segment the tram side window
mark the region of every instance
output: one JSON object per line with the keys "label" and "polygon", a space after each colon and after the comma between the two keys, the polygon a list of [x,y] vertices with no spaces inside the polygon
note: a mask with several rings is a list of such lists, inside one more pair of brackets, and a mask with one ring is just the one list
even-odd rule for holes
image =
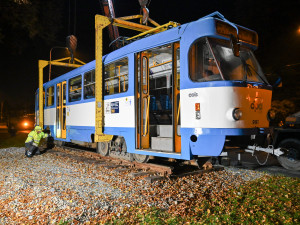
{"label": "tram side window", "polygon": [[46,106],[52,106],[54,103],[54,86],[49,87],[47,90],[47,92],[46,99],[47,97],[46,102]]}
{"label": "tram side window", "polygon": [[96,97],[95,96],[95,69],[84,74],[84,99],[88,99]]}
{"label": "tram side window", "polygon": [[207,42],[208,41],[204,38],[205,39],[201,39],[192,45],[189,51],[189,74],[192,81],[200,82],[222,80],[220,73],[215,60]]}
{"label": "tram side window", "polygon": [[128,58],[124,58],[122,59],[109,64],[105,65],[105,72],[104,76],[105,88],[105,92],[104,90],[105,95],[110,95],[125,92],[128,90]]}
{"label": "tram side window", "polygon": [[82,75],[78,76],[69,80],[69,102],[73,102],[81,100],[82,80]]}

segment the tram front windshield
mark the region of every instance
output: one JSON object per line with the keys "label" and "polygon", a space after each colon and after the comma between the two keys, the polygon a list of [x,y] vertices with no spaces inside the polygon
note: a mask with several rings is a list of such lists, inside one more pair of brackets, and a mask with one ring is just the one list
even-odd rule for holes
{"label": "tram front windshield", "polygon": [[189,55],[189,70],[190,78],[194,81],[201,82],[205,81],[228,80],[236,80],[266,83],[268,83],[252,51],[249,49],[241,46],[240,51],[240,57],[234,56],[233,52],[230,46],[230,42],[226,41],[209,38],[204,38],[194,43],[190,50]]}

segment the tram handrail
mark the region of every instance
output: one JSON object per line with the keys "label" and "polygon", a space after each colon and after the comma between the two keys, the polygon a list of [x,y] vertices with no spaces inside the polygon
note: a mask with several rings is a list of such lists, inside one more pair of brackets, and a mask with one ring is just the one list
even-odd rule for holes
{"label": "tram handrail", "polygon": [[177,120],[176,124],[178,125],[179,118],[180,108],[180,103],[181,103],[179,99],[179,101],[177,113]]}
{"label": "tram handrail", "polygon": [[172,62],[172,60],[170,60],[157,64],[154,65],[149,67],[149,69],[159,66]]}
{"label": "tram handrail", "polygon": [[[105,81],[106,85],[107,84],[106,88],[107,88],[108,91],[110,87],[108,86],[112,86],[114,89],[114,85],[112,81]],[[111,84],[108,84],[109,83]]]}
{"label": "tram handrail", "polygon": [[146,116],[144,132],[143,136],[146,136],[147,134],[146,130],[147,131],[148,130],[148,126],[146,125],[148,125],[149,113],[150,100],[150,96],[148,94],[147,98],[148,100],[147,109]]}
{"label": "tram handrail", "polygon": [[114,85],[113,81],[117,78],[118,80],[119,86],[118,84],[119,89],[119,93],[121,93],[121,78],[125,79],[124,80],[124,89],[125,91],[126,83],[126,78],[128,75],[129,74],[124,74],[122,75],[111,77],[106,78],[105,80],[106,84],[108,82],[110,82],[113,87]]}

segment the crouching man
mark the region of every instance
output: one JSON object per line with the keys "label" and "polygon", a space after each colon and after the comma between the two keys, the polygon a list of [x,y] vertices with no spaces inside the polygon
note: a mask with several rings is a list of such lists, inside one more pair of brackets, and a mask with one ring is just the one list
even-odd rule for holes
{"label": "crouching man", "polygon": [[39,149],[38,146],[42,138],[47,138],[49,135],[46,133],[42,132],[42,128],[40,126],[36,126],[33,131],[32,131],[29,133],[27,138],[25,142],[25,154],[27,157],[31,157],[36,154],[37,155],[41,154]]}

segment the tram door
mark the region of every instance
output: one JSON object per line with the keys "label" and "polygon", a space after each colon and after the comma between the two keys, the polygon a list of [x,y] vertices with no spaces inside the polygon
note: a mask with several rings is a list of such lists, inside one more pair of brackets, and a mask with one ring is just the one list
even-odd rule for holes
{"label": "tram door", "polygon": [[57,84],[56,89],[56,137],[65,139],[66,137],[66,81],[64,81],[62,82]]}
{"label": "tram door", "polygon": [[138,75],[136,80],[137,84],[136,83],[137,91],[136,97],[137,107],[136,135],[136,141],[138,149],[150,149],[150,138],[149,131],[150,131],[149,124],[149,107],[150,103],[149,86],[149,61],[148,57],[146,53],[139,53],[137,56],[138,61],[137,66]]}
{"label": "tram door", "polygon": [[180,46],[178,42],[177,43],[169,44],[149,49],[136,55],[136,69],[137,73],[136,80],[136,119],[136,149],[150,149],[163,151],[181,153],[180,114]]}

